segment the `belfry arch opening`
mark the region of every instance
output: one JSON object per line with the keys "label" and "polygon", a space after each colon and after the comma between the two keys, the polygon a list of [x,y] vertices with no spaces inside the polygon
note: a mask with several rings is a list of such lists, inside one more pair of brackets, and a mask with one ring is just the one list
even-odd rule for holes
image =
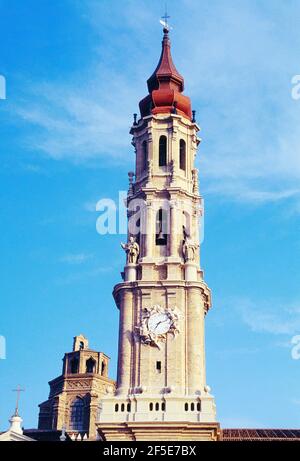
{"label": "belfry arch opening", "polygon": [[157,211],[156,220],[156,245],[160,246],[164,246],[167,245],[168,220],[168,216],[167,211],[161,208]]}
{"label": "belfry arch opening", "polygon": [[162,167],[167,165],[167,138],[165,135],[161,135],[159,141],[159,166]]}
{"label": "belfry arch opening", "polygon": [[101,374],[102,376],[106,376],[107,369],[106,362],[104,361],[102,361],[101,366]]}
{"label": "belfry arch opening", "polygon": [[86,362],[86,373],[95,373],[96,369],[96,362],[93,358],[89,358]]}
{"label": "belfry arch opening", "polygon": [[180,140],[179,153],[179,161],[180,169],[185,172],[186,170],[186,142],[182,139]]}
{"label": "belfry arch opening", "polygon": [[144,140],[142,144],[142,155],[141,168],[141,172],[145,172],[147,170],[148,160],[148,144],[146,140]]}
{"label": "belfry arch opening", "polygon": [[70,370],[72,374],[76,374],[78,373],[79,365],[79,360],[75,357],[71,360],[70,365]]}

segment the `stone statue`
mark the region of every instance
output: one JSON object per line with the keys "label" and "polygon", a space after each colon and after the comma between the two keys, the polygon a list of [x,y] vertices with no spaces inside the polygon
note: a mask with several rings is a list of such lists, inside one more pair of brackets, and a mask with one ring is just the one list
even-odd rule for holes
{"label": "stone statue", "polygon": [[140,249],[138,244],[133,236],[130,236],[129,241],[127,244],[121,243],[121,247],[126,251],[127,257],[127,264],[137,264],[138,257],[139,255]]}
{"label": "stone statue", "polygon": [[195,261],[196,255],[196,251],[198,250],[199,246],[199,245],[194,242],[188,235],[185,235],[185,238],[183,242],[183,255],[185,262],[191,262]]}

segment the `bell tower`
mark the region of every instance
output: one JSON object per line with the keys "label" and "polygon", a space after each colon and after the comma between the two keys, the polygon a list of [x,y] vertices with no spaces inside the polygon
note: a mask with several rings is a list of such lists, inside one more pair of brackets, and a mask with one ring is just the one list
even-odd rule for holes
{"label": "bell tower", "polygon": [[97,427],[102,440],[215,440],[219,437],[219,425],[216,421],[216,409],[214,399],[206,382],[205,363],[205,336],[204,329],[205,317],[211,305],[211,292],[204,281],[200,261],[200,245],[199,232],[202,203],[198,185],[198,171],[195,167],[195,160],[200,140],[197,135],[200,129],[196,122],[189,98],[183,94],[184,80],[177,70],[172,60],[168,27],[164,27],[161,58],[154,72],[148,80],[148,95],[139,103],[141,118],[134,117],[134,122],[130,132],[135,152],[135,172],[129,172],[129,187],[127,200],[128,216],[128,241],[122,246],[126,253],[126,262],[123,274],[123,281],[115,286],[113,295],[120,314],[117,388],[114,393],[103,398]]}

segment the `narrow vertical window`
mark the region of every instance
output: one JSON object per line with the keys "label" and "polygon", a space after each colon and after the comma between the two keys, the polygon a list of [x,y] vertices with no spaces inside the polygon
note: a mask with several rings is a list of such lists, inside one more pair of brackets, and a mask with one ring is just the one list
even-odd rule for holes
{"label": "narrow vertical window", "polygon": [[181,139],[180,142],[180,169],[184,171],[186,171],[186,145],[185,141]]}
{"label": "narrow vertical window", "polygon": [[156,403],[155,406],[155,410],[158,411],[159,411],[159,403]]}
{"label": "narrow vertical window", "polygon": [[142,142],[142,163],[141,161],[142,168],[142,172],[146,171],[147,170],[148,160],[148,144],[146,140]]}
{"label": "narrow vertical window", "polygon": [[161,373],[161,369],[162,369],[161,365],[161,361],[157,361],[156,364],[156,369],[158,373]]}
{"label": "narrow vertical window", "polygon": [[149,406],[149,410],[152,411],[153,411],[153,403],[150,403]]}
{"label": "narrow vertical window", "polygon": [[166,410],[166,404],[164,401],[161,406],[162,411],[165,412]]}
{"label": "narrow vertical window", "polygon": [[166,136],[162,135],[164,136],[160,136],[159,143],[159,165],[160,167],[168,165],[167,164],[167,140]]}

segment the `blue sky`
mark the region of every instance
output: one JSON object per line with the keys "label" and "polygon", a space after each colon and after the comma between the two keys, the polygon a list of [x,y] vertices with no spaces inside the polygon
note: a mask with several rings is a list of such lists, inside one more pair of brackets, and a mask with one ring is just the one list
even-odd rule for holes
{"label": "blue sky", "polygon": [[[18,383],[27,389],[20,404],[25,427],[37,427],[38,404],[48,397],[48,381],[60,373],[63,354],[71,349],[73,335],[83,333],[89,337],[91,346],[111,355],[111,375],[116,376],[118,314],[111,295],[113,285],[119,281],[124,257],[119,245],[125,236],[99,236],[96,232],[95,202],[104,197],[117,199],[119,190],[127,189],[127,172],[133,168],[134,155],[128,131],[139,100],[146,95],[146,80],[155,68],[160,54],[161,32],[158,20],[164,11],[164,2],[87,0],[0,0],[0,73],[7,81],[7,100],[0,100],[0,119],[1,309],[0,333],[7,340],[7,360],[0,360],[0,428],[4,429],[13,410],[15,396],[11,391]],[[300,74],[300,1],[263,0],[238,2],[231,0],[173,0],[168,3],[173,25],[172,46],[174,61],[185,78],[186,92],[192,99],[203,139],[198,157],[201,191],[205,198],[205,238],[202,248],[202,264],[207,282],[213,291],[213,308],[207,316],[206,331],[208,381],[216,398],[218,417],[223,427],[300,427],[300,362],[291,357],[291,338],[300,333],[300,151],[299,147],[300,103],[291,97],[293,75]]]}

